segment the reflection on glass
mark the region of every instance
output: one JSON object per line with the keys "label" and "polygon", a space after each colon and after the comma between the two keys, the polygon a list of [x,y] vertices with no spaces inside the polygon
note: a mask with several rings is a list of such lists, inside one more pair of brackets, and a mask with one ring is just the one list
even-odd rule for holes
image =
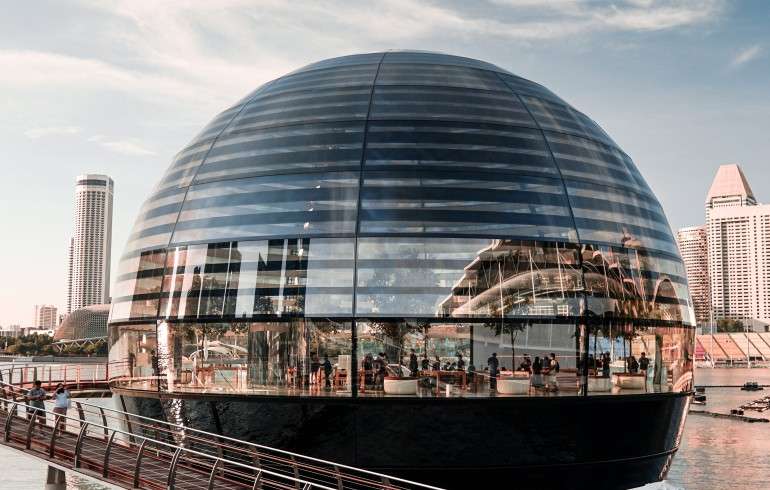
{"label": "reflection on glass", "polygon": [[161,392],[227,392],[257,394],[294,395],[303,394],[349,396],[351,392],[351,335],[349,322],[295,320],[284,322],[174,323],[162,322],[158,323],[158,349],[157,360]]}

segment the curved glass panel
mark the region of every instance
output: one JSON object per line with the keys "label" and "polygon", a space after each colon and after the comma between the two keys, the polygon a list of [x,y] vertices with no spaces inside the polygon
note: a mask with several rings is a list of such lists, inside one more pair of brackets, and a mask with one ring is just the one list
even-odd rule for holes
{"label": "curved glass panel", "polygon": [[284,396],[445,397],[572,396],[689,391],[692,385],[693,317],[684,269],[662,207],[630,158],[595,122],[544,87],[478,60],[425,52],[390,52],[348,56],[316,63],[265,84],[219,115],[179,152],[140,211],[119,266],[110,320],[111,357],[116,385],[152,391]]}

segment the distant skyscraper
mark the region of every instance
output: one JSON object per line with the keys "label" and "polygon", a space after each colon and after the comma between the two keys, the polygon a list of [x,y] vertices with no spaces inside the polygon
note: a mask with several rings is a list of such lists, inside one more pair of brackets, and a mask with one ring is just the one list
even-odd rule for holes
{"label": "distant skyscraper", "polygon": [[770,205],[758,205],[752,190],[739,166],[734,164],[720,166],[706,199],[708,257],[712,308],[716,318],[733,318],[770,324]]}
{"label": "distant skyscraper", "polygon": [[711,304],[708,263],[707,231],[705,226],[694,226],[678,229],[677,240],[681,256],[684,262],[697,323],[700,327],[709,323]]}
{"label": "distant skyscraper", "polygon": [[55,328],[58,324],[58,308],[52,305],[35,305],[35,315],[33,325],[33,327],[51,329]]}
{"label": "distant skyscraper", "polygon": [[108,303],[109,299],[112,219],[114,184],[112,179],[105,175],[88,174],[77,177],[76,184],[74,232],[70,245],[70,259],[69,268],[67,313],[90,305]]}

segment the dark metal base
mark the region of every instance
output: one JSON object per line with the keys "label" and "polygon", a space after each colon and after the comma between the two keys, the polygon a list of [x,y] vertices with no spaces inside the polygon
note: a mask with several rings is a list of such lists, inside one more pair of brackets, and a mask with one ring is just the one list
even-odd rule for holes
{"label": "dark metal base", "polygon": [[261,397],[193,397],[176,398],[116,389],[129,412],[152,417],[162,416],[168,421],[337,462],[383,472],[447,488],[475,488],[512,485],[516,488],[632,488],[663,479],[678,446],[689,401],[688,394],[660,394],[597,396],[422,400],[411,398],[359,399],[355,400]]}

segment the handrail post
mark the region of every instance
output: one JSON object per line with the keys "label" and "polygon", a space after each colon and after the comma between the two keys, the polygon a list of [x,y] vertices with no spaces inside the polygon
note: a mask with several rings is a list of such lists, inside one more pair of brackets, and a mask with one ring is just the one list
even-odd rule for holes
{"label": "handrail post", "polygon": [[295,478],[295,487],[297,490],[301,490],[300,483],[299,479],[300,479],[299,467],[295,457],[293,454],[289,457],[292,463],[294,476]]}
{"label": "handrail post", "polygon": [[140,471],[142,455],[144,451],[147,442],[147,438],[143,438],[142,442],[140,445],[136,458],[134,473],[133,484],[134,488],[139,488],[140,478]]}
{"label": "handrail post", "polygon": [[107,479],[109,470],[109,459],[111,448],[116,433],[117,432],[113,431],[109,438],[105,452],[103,462],[102,476]]}
{"label": "handrail post", "polygon": [[262,479],[262,471],[263,470],[259,469],[255,478],[254,484],[252,490],[261,490],[262,488],[261,477]]}
{"label": "handrail post", "polygon": [[341,472],[338,466],[334,464],[334,469],[337,476],[337,484],[338,490],[344,490],[344,486]]}
{"label": "handrail post", "polygon": [[26,435],[26,443],[25,445],[26,449],[30,449],[31,445],[31,439],[34,426],[38,416],[37,413],[38,409],[34,409],[31,415],[28,425]]}
{"label": "handrail post", "polygon": [[104,409],[100,406],[99,409],[101,415],[104,434],[105,438],[106,437],[110,434],[109,433],[107,426],[107,421]]}
{"label": "handrail post", "polygon": [[[60,424],[63,417],[59,414],[55,414],[54,423],[54,427],[50,438],[49,445],[49,449],[48,454],[50,458],[53,458],[56,438],[56,435]],[[65,422],[66,425],[66,419]]]}
{"label": "handrail post", "polygon": [[8,409],[8,415],[5,422],[4,433],[4,439],[6,442],[10,441],[10,433],[13,416],[14,418],[14,413],[18,413],[18,404],[14,403],[12,408]]}
{"label": "handrail post", "polygon": [[135,443],[132,426],[130,420],[129,415],[127,412],[123,412],[127,430],[129,434],[129,439],[131,443]]}
{"label": "handrail post", "polygon": [[167,490],[174,490],[174,484],[176,468],[178,461],[182,451],[182,447],[178,447],[173,455],[169,470],[167,481]]}
{"label": "handrail post", "polygon": [[74,468],[80,468],[81,464],[81,459],[80,455],[82,446],[83,439],[86,431],[89,424],[88,422],[83,422],[76,442],[74,453],[75,460],[74,461]]}
{"label": "handrail post", "polygon": [[82,428],[85,423],[86,423],[85,418],[85,414],[82,405],[79,401],[75,401],[75,405],[78,413],[78,417],[80,421],[80,425]]}
{"label": "handrail post", "polygon": [[209,490],[213,490],[214,488],[214,481],[216,472],[218,468],[221,463],[221,459],[218,458],[215,462],[210,473],[209,478],[207,489]]}

